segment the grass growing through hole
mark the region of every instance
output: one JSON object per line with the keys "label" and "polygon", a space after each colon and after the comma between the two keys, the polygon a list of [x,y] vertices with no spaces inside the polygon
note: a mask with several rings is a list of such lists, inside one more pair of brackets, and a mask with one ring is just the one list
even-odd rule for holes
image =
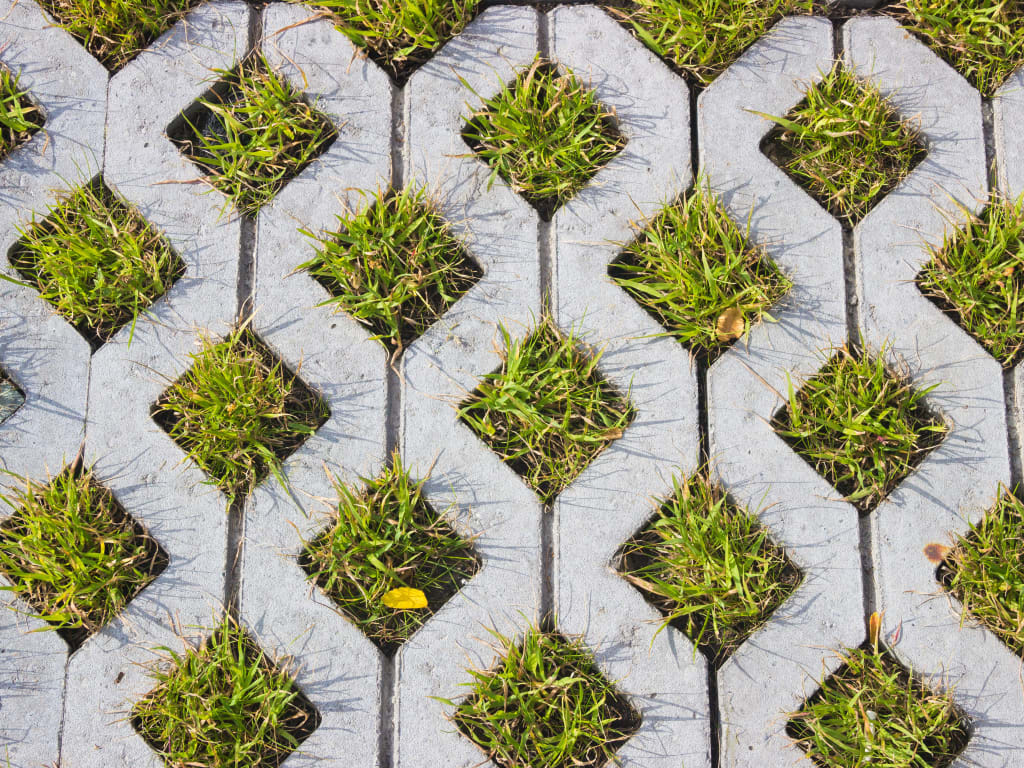
{"label": "grass growing through hole", "polygon": [[[299,558],[304,570],[367,636],[391,654],[430,618],[480,567],[471,545],[460,537],[423,497],[423,480],[412,482],[396,452],[391,466],[375,479],[364,479],[364,489],[354,489],[336,482],[339,499],[333,525],[308,544]],[[416,610],[396,610],[381,603],[385,593],[402,586],[424,591],[429,606]]]}
{"label": "grass growing through hole", "polygon": [[915,391],[907,375],[890,373],[884,362],[884,348],[877,357],[851,353],[844,345],[826,365],[797,391],[790,381],[787,406],[772,420],[775,430],[810,464],[862,512],[867,512],[888,495],[943,438],[949,429],[926,409],[924,398],[934,387]]}
{"label": "grass growing through hole", "polygon": [[20,232],[21,238],[10,254],[11,265],[64,317],[78,328],[95,347],[112,338],[119,329],[128,324],[134,324],[140,314],[167,291],[184,272],[184,264],[161,233],[151,226],[138,211],[121,200],[100,179],[69,192],[57,205],[51,207],[45,220],[32,222]]}
{"label": "grass growing through hole", "polygon": [[319,715],[294,684],[290,672],[272,663],[242,628],[226,617],[212,636],[198,648],[190,648],[181,653],[165,648],[172,665],[168,671],[155,670],[153,676],[158,684],[132,709],[132,721],[135,728],[169,765],[184,766],[276,768],[319,726]]}
{"label": "grass growing through hole", "polygon": [[608,7],[609,11],[633,30],[634,34],[657,54],[668,61],[699,85],[707,85],[730,65],[771,26],[785,15],[811,13],[815,3],[811,0],[633,0],[624,7]]}
{"label": "grass growing through hole", "polygon": [[376,193],[361,213],[345,218],[339,217],[340,231],[323,235],[303,232],[317,241],[317,256],[299,267],[306,270],[327,288],[334,298],[330,301],[372,329],[378,339],[396,353],[416,339],[444,314],[483,274],[452,234],[450,224],[442,219],[423,189],[408,188],[389,194]]}
{"label": "grass growing through hole", "polygon": [[666,615],[665,624],[674,623],[718,666],[747,639],[794,590],[801,580],[800,573],[753,516],[732,504],[721,489],[699,473],[681,481],[673,477],[673,495],[661,505],[651,522],[622,549],[621,573]]}
{"label": "grass growing through hole", "polygon": [[173,137],[181,150],[209,176],[213,186],[228,196],[242,213],[255,215],[262,206],[270,202],[279,190],[329,147],[338,134],[332,123],[312,106],[281,76],[272,70],[263,55],[255,55],[239,65],[235,71],[215,70],[222,80],[212,92],[198,101],[199,111],[194,119],[182,114],[183,124]]}
{"label": "grass growing through hole", "polygon": [[957,69],[986,96],[992,96],[1009,75],[1024,63],[1024,7],[1019,0],[906,0],[895,10],[904,26],[923,38],[928,45]]}
{"label": "grass growing through hole", "polygon": [[531,67],[519,73],[512,84],[504,86],[499,93],[472,112],[463,132],[464,141],[492,168],[491,182],[499,176],[536,208],[545,219],[571,198],[605,165],[622,150],[626,142],[614,125],[614,112],[602,106],[594,92],[568,71],[560,73],[554,64],[537,57]]}
{"label": "grass growing through hole", "polygon": [[485,376],[476,390],[460,408],[459,417],[536,491],[544,503],[550,503],[612,441],[620,437],[633,416],[633,407],[598,374],[597,367],[600,356],[581,349],[575,336],[562,334],[548,318],[525,339],[514,342],[506,329],[501,329],[506,359],[499,370]]}
{"label": "grass growing through hole", "polygon": [[609,275],[666,328],[668,333],[697,353],[713,359],[737,338],[747,333],[752,324],[763,318],[772,321],[768,311],[793,285],[764,251],[750,246],[745,235],[730,219],[714,196],[699,179],[696,186],[676,204],[667,206],[649,222],[643,232],[610,267]]}
{"label": "grass growing through hole", "polygon": [[763,144],[767,155],[805,188],[831,213],[850,227],[859,222],[876,203],[898,185],[926,155],[918,129],[901,118],[874,86],[853,76],[837,64],[823,80],[808,90],[805,99],[785,117],[761,115],[777,123]]}
{"label": "grass growing through hole", "polygon": [[946,233],[940,248],[928,247],[932,257],[917,278],[921,290],[955,318],[959,324],[1006,367],[1010,367],[1018,361],[1024,348],[1024,302],[1024,196],[1013,202],[997,199],[992,201],[980,217],[970,215],[964,229],[957,227],[952,235]]}
{"label": "grass growing through hole", "polygon": [[25,400],[25,396],[17,386],[0,369],[0,424],[8,418],[24,404]]}
{"label": "grass growing through hole", "polygon": [[30,139],[32,135],[42,127],[44,120],[41,110],[30,100],[28,93],[19,86],[19,77],[0,64],[0,158],[4,157],[16,148]]}
{"label": "grass growing through hole", "polygon": [[557,634],[530,628],[520,643],[493,632],[503,658],[493,670],[470,670],[472,695],[456,708],[453,718],[458,728],[502,768],[541,766],[545,768],[597,768],[615,760],[615,752],[639,727],[640,717],[597,669],[588,651],[579,640],[568,640]]}
{"label": "grass growing through hole", "polygon": [[247,327],[242,326],[221,342],[204,337],[201,352],[192,355],[193,364],[185,374],[168,388],[154,407],[153,416],[171,437],[229,498],[229,502],[252,491],[269,473],[278,476],[281,463],[324,423],[329,415],[326,404],[280,361]]}
{"label": "grass growing through hole", "polygon": [[43,486],[26,479],[24,488],[0,496],[13,513],[0,524],[0,570],[11,582],[10,589],[24,599],[41,617],[75,646],[116,616],[165,566],[168,560],[156,541],[125,513],[109,491],[96,482],[91,470],[66,469]]}
{"label": "grass growing through hole", "polygon": [[57,21],[58,25],[82,42],[89,52],[109,69],[115,71],[121,68],[181,19],[198,4],[197,0],[78,0],[41,0],[41,4]]}
{"label": "grass growing through hole", "polygon": [[307,0],[308,4],[330,11],[334,15],[335,27],[357,46],[365,49],[397,78],[402,79],[423,63],[447,41],[461,32],[476,15],[481,0]]}
{"label": "grass growing through hole", "polygon": [[914,679],[886,649],[859,648],[840,654],[844,666],[823,682],[818,692],[808,700],[800,711],[792,714],[787,727],[788,732],[817,764],[830,768],[942,768],[949,765],[966,744],[968,737],[966,723],[955,707],[950,692],[936,693]]}
{"label": "grass growing through hole", "polygon": [[944,561],[940,574],[945,587],[961,602],[965,611],[984,624],[1018,655],[1024,656],[1024,504],[1013,494],[1005,492],[981,521],[972,526],[967,536],[960,539]]}

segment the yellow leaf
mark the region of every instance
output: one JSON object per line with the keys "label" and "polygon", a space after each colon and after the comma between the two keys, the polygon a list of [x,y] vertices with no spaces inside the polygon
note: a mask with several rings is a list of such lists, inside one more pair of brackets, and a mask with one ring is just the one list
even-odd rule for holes
{"label": "yellow leaf", "polygon": [[727,341],[739,338],[743,333],[745,325],[742,312],[738,308],[732,307],[727,309],[718,317],[716,325],[716,336],[719,341]]}
{"label": "yellow leaf", "polygon": [[869,622],[869,640],[874,649],[876,655],[878,651],[879,638],[881,627],[881,616],[878,612],[874,612],[870,615]]}
{"label": "yellow leaf", "polygon": [[426,608],[428,604],[425,594],[421,590],[405,587],[400,587],[389,591],[383,596],[382,601],[385,606],[398,610],[412,610]]}

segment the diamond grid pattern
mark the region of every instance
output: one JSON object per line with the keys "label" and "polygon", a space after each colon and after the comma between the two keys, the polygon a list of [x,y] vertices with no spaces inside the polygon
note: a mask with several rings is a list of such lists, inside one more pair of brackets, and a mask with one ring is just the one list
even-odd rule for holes
{"label": "diamond grid pattern", "polygon": [[[493,170],[465,149],[465,103],[486,103],[536,61],[542,29],[533,8],[490,7],[411,75],[403,121],[392,126],[392,82],[324,20],[297,6],[252,7],[226,0],[201,7],[110,79],[106,132],[82,130],[102,161],[80,164],[159,228],[184,264],[184,276],[133,328],[89,355],[88,345],[33,294],[16,285],[2,286],[0,397],[25,398],[0,424],[0,457],[22,475],[38,477],[74,454],[88,420],[83,459],[168,554],[166,570],[69,658],[27,619],[0,625],[15,671],[30,658],[47,659],[38,692],[4,711],[23,734],[11,749],[12,764],[58,759],[57,738],[86,765],[160,767],[162,759],[130,723],[103,714],[129,710],[153,689],[146,664],[154,647],[174,647],[228,604],[255,645],[274,658],[295,657],[294,680],[322,719],[287,761],[300,766],[335,753],[372,766],[380,756],[383,654],[303,571],[303,546],[324,532],[322,511],[338,485],[380,476],[395,446],[423,486],[425,509],[443,510],[445,530],[472,544],[480,570],[441,600],[395,654],[396,765],[479,763],[478,746],[446,721],[466,698],[466,669],[492,669],[501,655],[474,637],[481,625],[518,639],[553,609],[565,638],[582,640],[598,672],[639,717],[617,756],[658,765],[710,765],[710,701],[720,702],[722,765],[744,768],[801,756],[784,723],[816,691],[807,669],[837,673],[834,649],[857,647],[864,640],[857,511],[778,438],[769,423],[785,402],[786,383],[821,374],[820,352],[859,333],[922,391],[953,428],[871,512],[886,640],[897,663],[926,675],[949,668],[972,735],[963,756],[987,768],[1024,747],[1020,728],[994,732],[969,699],[1010,687],[1018,659],[981,627],[966,627],[935,599],[935,564],[915,554],[978,520],[1009,473],[1000,366],[965,353],[960,330],[912,284],[927,254],[905,225],[932,241],[956,210],[946,193],[954,183],[984,199],[984,160],[978,95],[889,19],[867,17],[844,24],[844,68],[876,86],[900,115],[917,114],[930,154],[858,224],[854,240],[862,329],[846,327],[842,229],[760,152],[768,115],[786,115],[833,62],[832,25],[821,18],[783,19],[698,96],[692,135],[687,85],[610,17],[597,8],[561,7],[547,12],[544,55],[585,82],[602,114],[613,115],[619,151],[588,170],[582,186],[541,216],[512,186],[488,183]],[[652,501],[670,493],[670,474],[698,471],[701,406],[706,410],[710,476],[785,552],[804,578],[716,671],[674,625],[657,632],[662,614],[610,568],[619,547],[650,520]],[[298,267],[314,255],[300,231],[327,233],[362,191],[390,188],[392,156],[402,163],[402,178],[427,185],[469,259],[479,263],[478,281],[392,360],[366,327],[325,304],[329,292]],[[224,502],[149,415],[169,383],[187,376],[197,337],[224,337],[236,326],[240,295],[253,303],[252,333],[321,398],[329,415],[308,439],[279,456],[279,476],[259,484],[225,517]],[[744,338],[698,366],[662,324],[609,279],[609,267],[665,204],[691,188],[691,138],[708,184],[743,235],[793,283],[766,320],[744,327]],[[548,507],[458,418],[458,406],[541,321],[595,351],[588,373],[629,401],[631,422],[561,482]],[[209,72],[237,69],[256,13],[262,14],[262,52],[282,78],[338,127],[338,137],[241,223],[163,132],[210,88]],[[19,209],[38,211],[51,171],[30,171]],[[239,247],[255,229],[255,288],[239,270]],[[58,342],[41,375],[21,349],[43,348],[47,333]],[[245,542],[237,561],[224,555],[244,519]],[[1011,702],[993,713],[1000,723],[1024,719]],[[81,55],[73,40],[54,37],[54,50]],[[43,407],[57,390],[71,408]],[[88,406],[72,389],[88,377]],[[15,221],[0,217],[9,250]],[[59,156],[67,127],[51,128]],[[693,714],[685,719],[659,716],[665,707]],[[22,2],[13,20],[36,7]]]}

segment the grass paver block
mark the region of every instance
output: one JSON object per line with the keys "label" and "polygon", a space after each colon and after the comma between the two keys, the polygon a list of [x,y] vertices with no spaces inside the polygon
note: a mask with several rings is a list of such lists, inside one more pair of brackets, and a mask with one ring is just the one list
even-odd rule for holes
{"label": "grass paver block", "polygon": [[529,629],[520,643],[495,634],[495,639],[501,648],[502,658],[493,670],[470,670],[472,695],[456,708],[453,719],[460,731],[477,744],[493,762],[502,768],[520,768],[524,766],[544,766],[548,768],[593,768],[614,763],[616,750],[639,728],[640,718],[629,703],[597,669],[587,649],[578,640],[568,640],[556,633]]}
{"label": "grass paver block", "polygon": [[345,311],[373,330],[375,336],[394,353],[408,346],[444,314],[482,275],[481,269],[452,234],[450,224],[441,217],[423,189],[406,188],[401,191],[374,195],[363,210],[349,217],[337,217],[341,228],[336,232],[320,235],[304,232],[316,240],[317,256],[298,267],[306,270],[332,294],[331,304]]}
{"label": "grass paver block", "polygon": [[111,339],[124,325],[134,324],[140,314],[166,293],[184,273],[186,267],[161,232],[146,222],[138,210],[122,200],[99,179],[72,190],[50,208],[47,217],[41,221],[32,220],[21,232],[21,237],[10,253],[11,265],[64,317],[77,328],[95,349]]}
{"label": "grass paver block", "polygon": [[242,213],[253,215],[317,157],[328,149],[339,134],[328,118],[305,100],[291,84],[273,70],[262,55],[254,55],[231,71],[215,70],[220,80],[207,94],[179,116],[167,131],[183,153],[207,175],[211,184],[226,195]]}
{"label": "grass paver block", "polygon": [[930,248],[932,257],[917,277],[920,289],[1007,368],[1019,362],[1024,344],[1024,305],[1021,301],[1024,287],[1024,198],[1015,201],[995,200],[978,216],[970,216],[964,228],[955,228],[952,234],[947,233],[940,248]]}
{"label": "grass paver block", "polygon": [[773,320],[768,311],[793,285],[764,251],[748,244],[744,233],[731,220],[714,197],[700,182],[677,203],[664,208],[648,222],[640,235],[609,268],[609,275],[673,336],[695,353],[711,362],[737,339],[747,334],[753,324],[762,319]]}
{"label": "grass paver block", "polygon": [[170,766],[277,768],[319,725],[319,716],[314,707],[296,687],[289,672],[271,662],[244,629],[226,618],[217,630],[200,647],[178,652],[168,649],[170,669],[153,671],[157,686],[134,706],[131,713],[134,727]]}
{"label": "grass paver block", "polygon": [[783,170],[802,186],[825,208],[847,226],[854,226],[887,194],[901,182],[927,154],[919,133],[911,123],[903,120],[875,87],[836,65],[822,80],[807,91],[805,99],[784,117],[763,115],[777,124],[762,143],[763,151]]}
{"label": "grass paver block", "polygon": [[573,335],[564,335],[547,319],[524,340],[514,342],[506,329],[501,330],[506,351],[504,363],[499,370],[485,376],[478,387],[460,409],[460,418],[537,492],[543,502],[550,502],[581,473],[606,446],[621,435],[632,418],[633,408],[596,370],[600,356],[583,349]]}
{"label": "grass paver block", "polygon": [[918,681],[885,649],[859,648],[842,653],[843,667],[823,682],[820,688],[789,721],[787,728],[789,734],[817,765],[833,768],[941,768],[950,765],[966,744],[969,737],[966,722],[953,703],[951,692],[937,693]]}
{"label": "grass paver block", "polygon": [[802,578],[798,570],[751,514],[733,505],[722,490],[699,473],[684,480],[673,478],[673,494],[660,507],[650,522],[623,549],[620,572],[662,612],[666,622],[680,629],[718,666],[749,637],[794,590]]}
{"label": "grass paver block", "polygon": [[777,21],[787,15],[811,13],[814,3],[810,0],[684,0],[634,0],[624,6],[612,6],[607,9],[653,51],[698,85],[707,85],[727,68]]}
{"label": "grass paver block", "polygon": [[943,584],[963,605],[965,616],[970,615],[999,637],[1009,648],[1024,657],[1024,504],[1013,494],[1006,492],[980,522],[972,526],[967,535],[960,538],[938,572]]}
{"label": "grass paver block", "polygon": [[601,104],[593,91],[569,71],[560,71],[555,64],[539,58],[469,116],[462,136],[477,156],[492,168],[492,178],[500,177],[535,207],[543,218],[548,219],[624,148],[626,141],[614,125],[614,112]]}
{"label": "grass paver block", "polygon": [[[392,465],[375,479],[365,480],[362,490],[337,483],[339,499],[333,524],[307,544],[299,559],[309,576],[363,632],[389,654],[394,652],[470,579],[480,566],[470,543],[458,535],[440,514],[434,511],[423,496],[423,480],[413,482],[396,453]],[[404,587],[423,591],[428,605],[423,609],[397,610],[381,602],[389,591]]]}
{"label": "grass paver block", "polygon": [[192,355],[193,364],[187,372],[164,392],[153,408],[153,417],[188,455],[231,500],[249,493],[270,474],[278,475],[282,461],[300,447],[328,418],[328,409],[322,398],[293,373],[246,327],[241,327],[224,340],[203,339],[201,351]]}
{"label": "grass paver block", "polygon": [[790,381],[787,406],[777,413],[773,421],[776,432],[801,456],[863,513],[870,511],[905,479],[927,454],[939,444],[948,430],[947,426],[926,408],[924,397],[930,389],[916,391],[906,377],[890,372],[881,357],[853,353],[844,347],[818,372],[798,389]]}
{"label": "grass paver block", "polygon": [[14,512],[0,524],[0,570],[12,583],[0,589],[13,590],[75,648],[114,617],[167,566],[168,558],[156,541],[123,510],[109,490],[98,484],[90,471],[69,467],[43,485],[27,480],[24,488],[6,493],[1,499]]}
{"label": "grass paver block", "polygon": [[306,4],[332,12],[337,29],[388,71],[397,81],[402,82],[446,42],[460,33],[477,14],[481,0],[309,0]]}
{"label": "grass paver block", "polygon": [[0,64],[0,161],[14,149],[28,141],[44,124],[44,117],[40,108],[33,103],[28,93],[19,86],[19,77]]}

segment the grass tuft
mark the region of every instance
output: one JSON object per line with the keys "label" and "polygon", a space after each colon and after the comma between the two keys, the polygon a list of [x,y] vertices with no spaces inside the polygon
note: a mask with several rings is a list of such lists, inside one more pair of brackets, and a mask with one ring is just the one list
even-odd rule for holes
{"label": "grass tuft", "polygon": [[659,507],[653,519],[623,548],[620,572],[666,616],[664,624],[671,623],[686,634],[719,667],[771,614],[797,588],[802,576],[782,550],[772,542],[755,517],[732,504],[721,489],[700,473],[681,481],[673,477],[674,494]]}
{"label": "grass tuft", "polygon": [[10,253],[11,264],[58,312],[76,327],[95,349],[110,339],[125,325],[134,324],[140,314],[168,291],[185,270],[185,265],[161,233],[151,226],[138,211],[117,197],[101,180],[97,179],[66,194],[57,205],[50,207],[47,218],[39,223],[34,218],[28,226],[20,231],[21,238]]}
{"label": "grass tuft", "polygon": [[931,258],[917,277],[919,287],[1008,369],[1018,362],[1024,349],[1024,217],[1024,196],[1015,201],[993,200],[980,216],[970,216],[964,229],[957,227],[952,235],[946,233],[940,248],[929,247]]}
{"label": "grass tuft", "polygon": [[558,634],[530,628],[520,643],[493,632],[502,657],[494,670],[470,670],[472,695],[457,707],[453,718],[460,731],[473,741],[501,768],[519,768],[523,766],[543,766],[547,768],[595,768],[615,762],[615,752],[639,727],[641,718],[596,668],[589,652],[579,640],[568,640]]}
{"label": "grass tuft", "polygon": [[815,4],[812,0],[633,0],[624,7],[607,7],[608,11],[625,24],[647,46],[698,85],[707,85],[726,69],[776,22],[786,15],[811,13]]}
{"label": "grass tuft", "polygon": [[328,302],[347,312],[374,331],[376,337],[396,354],[415,340],[445,313],[482,276],[482,272],[452,233],[450,224],[440,216],[424,190],[405,189],[384,195],[378,192],[361,212],[347,218],[338,217],[341,228],[337,232],[321,235],[302,231],[317,242],[317,256],[299,267],[306,270],[330,292],[333,298]]}
{"label": "grass tuft", "polygon": [[[360,490],[335,482],[339,500],[332,526],[307,544],[299,560],[308,575],[368,637],[390,656],[475,574],[480,564],[469,542],[461,538],[444,519],[430,507],[423,495],[424,480],[412,481],[396,452],[391,466],[375,479],[362,479],[365,487]],[[429,606],[416,610],[396,610],[381,603],[386,592],[401,587],[415,588],[425,593]]]}
{"label": "grass tuft", "polygon": [[401,82],[451,38],[461,33],[477,13],[481,0],[305,0],[306,4],[331,12],[337,29],[355,45],[366,50],[371,57],[389,71],[394,78]]}
{"label": "grass tuft", "polygon": [[633,407],[601,377],[596,369],[601,355],[583,350],[574,336],[562,334],[550,320],[545,320],[526,339],[514,342],[506,329],[501,329],[506,358],[500,369],[484,376],[478,387],[460,408],[459,417],[536,491],[544,503],[549,503],[582,472],[609,443],[621,436],[633,415]]}
{"label": "grass tuft", "polygon": [[248,494],[269,474],[279,476],[280,464],[327,420],[329,413],[325,402],[284,365],[247,327],[242,326],[221,342],[204,337],[201,351],[192,355],[193,364],[187,372],[164,392],[153,409],[153,418],[229,498],[229,503]]}
{"label": "grass tuft", "polygon": [[27,92],[19,86],[19,77],[0,64],[0,159],[7,156],[14,149],[28,141],[44,124],[44,117],[41,110],[31,100]]}
{"label": "grass tuft", "polygon": [[856,77],[837,64],[822,80],[807,91],[805,99],[784,117],[762,115],[777,124],[762,143],[764,152],[846,226],[854,226],[887,194],[899,184],[927,154],[917,128],[901,120],[895,109],[873,85]]}
{"label": "grass tuft", "polygon": [[1007,78],[1024,63],[1024,5],[1018,0],[906,0],[894,10],[904,26],[918,35],[940,56],[950,63],[987,97],[991,97]]}
{"label": "grass tuft", "polygon": [[965,746],[969,736],[966,721],[954,705],[951,692],[936,693],[912,677],[886,649],[859,648],[840,654],[844,666],[822,683],[820,688],[788,722],[787,732],[816,764],[831,768],[946,768]]}
{"label": "grass tuft", "polygon": [[594,92],[568,71],[560,72],[555,64],[537,57],[531,67],[519,73],[513,82],[470,114],[462,136],[478,156],[492,168],[491,182],[499,176],[536,208],[543,218],[550,219],[554,212],[577,193],[595,174],[624,148],[626,142],[614,124],[615,113],[601,105]]}
{"label": "grass tuft", "polygon": [[791,381],[789,386],[788,405],[774,417],[774,429],[801,456],[863,513],[871,510],[904,480],[929,452],[941,442],[948,430],[944,423],[927,410],[924,398],[934,387],[915,391],[907,375],[890,373],[883,360],[885,349],[876,357],[851,353],[844,345],[823,368],[796,391]]}
{"label": "grass tuft", "polygon": [[338,136],[334,125],[273,69],[262,55],[255,55],[241,64],[233,71],[215,70],[221,81],[190,110],[180,116],[178,124],[169,129],[169,134],[184,154],[209,176],[211,184],[226,195],[243,214],[255,215],[261,207],[269,203],[281,188],[328,148]]}
{"label": "grass tuft", "polygon": [[[608,269],[612,280],[622,287],[672,335],[698,355],[712,361],[738,338],[749,333],[751,325],[762,319],[773,320],[768,311],[793,285],[763,250],[749,246],[745,234],[732,222],[712,193],[698,180],[697,185],[677,203],[666,207],[646,224],[644,231]],[[738,313],[726,329],[721,319],[731,317],[728,313]]]}
{"label": "grass tuft", "polygon": [[939,574],[943,584],[963,606],[964,616],[968,613],[987,627],[1018,655],[1024,656],[1024,503],[1013,494],[1005,492],[981,521],[972,526],[967,536],[961,537],[940,568]]}
{"label": "grass tuft", "polygon": [[157,684],[132,710],[132,722],[136,730],[169,765],[217,768],[278,768],[319,725],[320,717],[312,705],[295,686],[290,671],[273,664],[245,631],[231,619],[225,618],[212,636],[199,647],[180,653],[164,648],[169,655],[170,669],[152,672]]}
{"label": "grass tuft", "polygon": [[158,544],[118,503],[110,491],[97,484],[91,471],[72,468],[67,468],[45,485],[26,479],[24,488],[0,496],[13,513],[0,524],[0,570],[10,581],[12,586],[0,586],[19,595],[74,648],[109,621],[166,567],[168,558]]}
{"label": "grass tuft", "polygon": [[112,71],[120,69],[199,4],[198,0],[79,0],[41,0],[41,4],[54,18],[58,24],[81,42],[91,54]]}

